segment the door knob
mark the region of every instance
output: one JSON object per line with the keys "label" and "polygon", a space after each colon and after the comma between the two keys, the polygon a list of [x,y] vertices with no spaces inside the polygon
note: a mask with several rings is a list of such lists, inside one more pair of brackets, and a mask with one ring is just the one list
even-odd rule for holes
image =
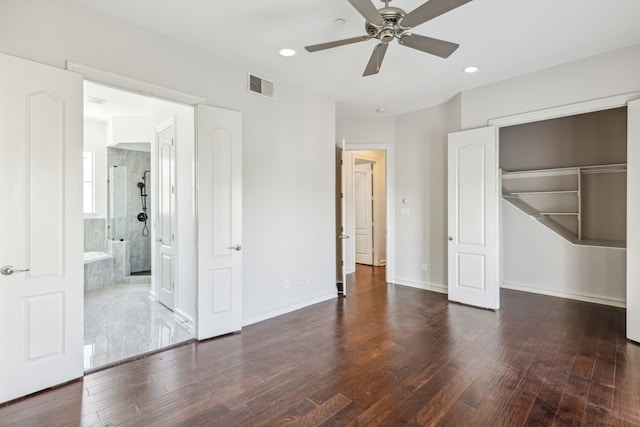
{"label": "door knob", "polygon": [[240,244],[236,244],[235,246],[227,247],[227,249],[232,249],[237,251],[241,251],[242,247]]}
{"label": "door knob", "polygon": [[449,241],[453,241],[454,240],[453,236],[449,236],[448,239]]}
{"label": "door knob", "polygon": [[6,266],[5,266],[0,269],[0,273],[3,275],[11,275],[18,272],[26,272],[30,270],[28,269],[17,269],[14,267],[10,265]]}
{"label": "door knob", "polygon": [[349,239],[350,237],[350,236],[342,234],[337,237],[340,239]]}

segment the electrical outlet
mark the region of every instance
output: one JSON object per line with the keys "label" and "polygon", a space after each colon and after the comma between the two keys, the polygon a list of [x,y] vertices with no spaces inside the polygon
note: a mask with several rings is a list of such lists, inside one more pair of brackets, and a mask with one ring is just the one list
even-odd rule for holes
{"label": "electrical outlet", "polygon": [[422,269],[423,271],[427,271],[428,270],[427,265],[427,263],[423,263],[422,265]]}
{"label": "electrical outlet", "polygon": [[290,285],[289,280],[284,280],[284,287],[285,289],[289,289]]}

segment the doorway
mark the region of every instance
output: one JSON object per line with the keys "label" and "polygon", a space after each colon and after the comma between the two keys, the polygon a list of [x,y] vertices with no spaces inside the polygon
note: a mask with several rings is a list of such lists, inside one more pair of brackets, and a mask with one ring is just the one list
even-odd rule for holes
{"label": "doorway", "polygon": [[176,207],[178,198],[183,197],[177,190],[176,181],[179,166],[176,153],[194,145],[192,125],[194,120],[193,107],[148,97],[84,81],[84,209],[85,295],[84,370],[93,370],[194,338],[194,304],[182,297],[181,305],[177,303],[179,295],[195,294],[194,280],[179,280],[179,270],[189,268],[188,264],[179,265],[176,247],[182,238]]}
{"label": "doorway", "polygon": [[[390,239],[389,229],[390,217],[390,197],[387,190],[390,186],[389,181],[392,176],[389,172],[389,146],[383,149],[355,146],[346,146],[342,156],[342,174],[337,174],[337,179],[343,181],[337,187],[337,197],[341,188],[343,189],[344,213],[342,221],[344,240],[344,254],[337,260],[338,266],[343,262],[346,287],[354,281],[355,275],[364,268],[375,269],[390,283],[389,257]],[[336,221],[341,221],[339,214]]]}

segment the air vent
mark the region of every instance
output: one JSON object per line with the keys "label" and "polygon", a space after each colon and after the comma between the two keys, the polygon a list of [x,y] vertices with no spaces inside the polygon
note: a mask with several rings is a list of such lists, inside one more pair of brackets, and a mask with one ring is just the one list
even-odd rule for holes
{"label": "air vent", "polygon": [[275,86],[274,82],[267,80],[255,75],[250,73],[248,76],[248,88],[250,92],[256,93],[267,97],[273,99],[275,91]]}

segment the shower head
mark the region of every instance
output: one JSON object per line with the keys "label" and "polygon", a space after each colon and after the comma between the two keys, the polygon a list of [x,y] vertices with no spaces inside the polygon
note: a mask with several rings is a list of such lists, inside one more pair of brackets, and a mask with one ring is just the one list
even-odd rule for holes
{"label": "shower head", "polygon": [[138,182],[137,185],[138,188],[142,190],[145,186],[145,184],[141,182]]}

